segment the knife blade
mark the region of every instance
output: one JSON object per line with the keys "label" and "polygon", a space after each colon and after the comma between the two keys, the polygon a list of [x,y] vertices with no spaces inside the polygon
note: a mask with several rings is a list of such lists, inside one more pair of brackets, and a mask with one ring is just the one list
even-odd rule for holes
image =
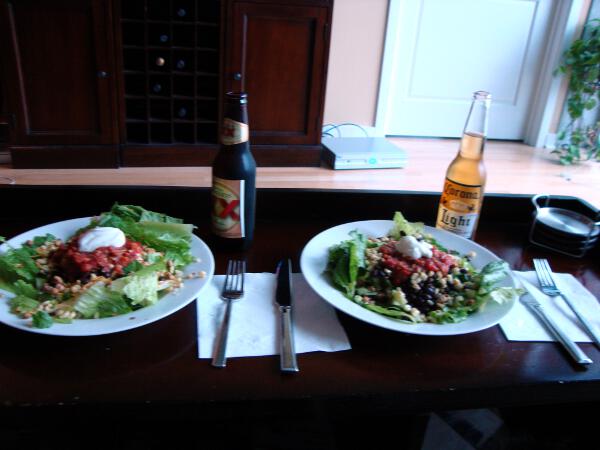
{"label": "knife blade", "polygon": [[519,277],[525,292],[521,297],[521,302],[527,306],[539,319],[553,336],[562,344],[569,354],[577,363],[585,366],[593,363],[593,361],[579,348],[575,342],[571,339],[561,330],[553,319],[546,313],[541,304],[532,294],[536,288],[526,280],[521,277]]}
{"label": "knife blade", "polygon": [[279,306],[281,318],[280,362],[281,371],[286,372],[298,372],[299,370],[296,358],[294,342],[293,313],[292,281],[291,278],[292,272],[290,259],[284,259],[279,262],[277,268],[277,277],[276,300]]}

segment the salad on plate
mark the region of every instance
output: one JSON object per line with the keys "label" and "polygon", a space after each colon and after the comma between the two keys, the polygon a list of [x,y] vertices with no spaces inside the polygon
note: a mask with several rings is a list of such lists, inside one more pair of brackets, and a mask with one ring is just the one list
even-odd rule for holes
{"label": "salad on plate", "polygon": [[0,254],[0,288],[13,294],[8,299],[11,313],[31,321],[33,328],[47,328],[56,323],[70,323],[75,319],[98,319],[126,314],[157,303],[164,295],[182,287],[185,277],[204,277],[203,271],[184,276],[182,269],[196,260],[190,250],[194,225],[183,223],[183,220],[147,210],[140,206],[114,204],[111,210],[91,219],[88,225],[79,229],[65,241],[50,234],[40,235],[26,241],[19,247],[10,247]]}
{"label": "salad on plate", "polygon": [[472,262],[476,255],[472,254],[462,255],[452,249],[448,249],[426,232],[422,223],[412,223],[407,221],[399,211],[393,217],[394,224],[388,235],[379,237],[368,236],[356,230],[349,232],[351,238],[329,248],[327,265],[325,272],[332,284],[350,300],[373,312],[407,323],[424,323],[441,324],[462,322],[470,315],[481,310],[489,300],[501,303],[510,301],[519,294],[518,288],[497,286],[508,274],[508,264],[503,261],[492,261],[480,269],[476,269]]}

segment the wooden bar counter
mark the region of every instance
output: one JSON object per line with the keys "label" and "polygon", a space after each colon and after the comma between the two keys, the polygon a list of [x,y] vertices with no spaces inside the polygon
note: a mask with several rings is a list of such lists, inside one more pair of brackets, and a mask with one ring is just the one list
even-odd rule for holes
{"label": "wooden bar counter", "polygon": [[[433,139],[391,138],[390,140],[406,151],[408,158],[407,167],[400,169],[351,170],[334,170],[324,167],[319,168],[305,167],[286,168],[282,167],[262,167],[258,169],[257,184],[259,188],[344,189],[395,190],[426,192],[440,192],[446,169],[458,150],[458,139]],[[569,167],[557,164],[557,158],[546,149],[536,148],[519,143],[499,141],[488,141],[485,152],[485,162],[488,173],[486,192],[498,194],[534,194],[543,193],[576,196],[600,208],[600,164],[591,162]],[[18,185],[136,185],[210,187],[210,168],[206,167],[147,167],[108,169],[12,169],[8,166],[0,166],[0,176],[13,177]]]}

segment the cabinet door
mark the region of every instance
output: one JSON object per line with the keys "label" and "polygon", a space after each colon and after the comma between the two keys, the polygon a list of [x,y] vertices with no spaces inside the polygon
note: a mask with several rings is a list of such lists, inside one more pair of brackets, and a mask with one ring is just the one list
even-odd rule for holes
{"label": "cabinet door", "polygon": [[16,145],[46,145],[67,144],[80,145],[117,143],[115,112],[116,107],[113,64],[111,58],[113,41],[110,25],[110,2],[106,0],[0,0],[0,53],[7,90],[7,109],[14,119],[10,142]]}
{"label": "cabinet door", "polygon": [[330,8],[323,6],[292,4],[280,4],[234,1],[229,6],[226,52],[225,83],[226,90],[239,90],[248,92],[249,115],[252,144],[282,144],[293,145],[320,144],[329,36]]}

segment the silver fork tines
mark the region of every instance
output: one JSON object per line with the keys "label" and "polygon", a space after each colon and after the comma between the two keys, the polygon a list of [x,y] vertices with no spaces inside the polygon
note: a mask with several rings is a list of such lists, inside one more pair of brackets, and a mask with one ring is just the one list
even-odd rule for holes
{"label": "silver fork tines", "polygon": [[600,334],[594,325],[583,315],[572,301],[565,294],[560,291],[555,282],[548,261],[545,259],[533,259],[535,269],[540,285],[542,292],[547,295],[553,297],[560,296],[575,314],[584,327],[588,334],[597,345],[600,346]]}
{"label": "silver fork tines", "polygon": [[221,296],[225,299],[230,298],[235,299],[241,297],[244,291],[244,283],[245,261],[241,260],[229,260],[224,284]]}
{"label": "silver fork tines", "polygon": [[216,367],[226,367],[226,348],[229,325],[231,313],[231,305],[232,301],[242,298],[244,293],[244,277],[246,265],[245,261],[241,260],[229,260],[227,267],[226,276],[221,294],[221,298],[226,302],[226,306],[224,316],[218,334],[216,342],[215,349],[212,361],[212,365]]}

